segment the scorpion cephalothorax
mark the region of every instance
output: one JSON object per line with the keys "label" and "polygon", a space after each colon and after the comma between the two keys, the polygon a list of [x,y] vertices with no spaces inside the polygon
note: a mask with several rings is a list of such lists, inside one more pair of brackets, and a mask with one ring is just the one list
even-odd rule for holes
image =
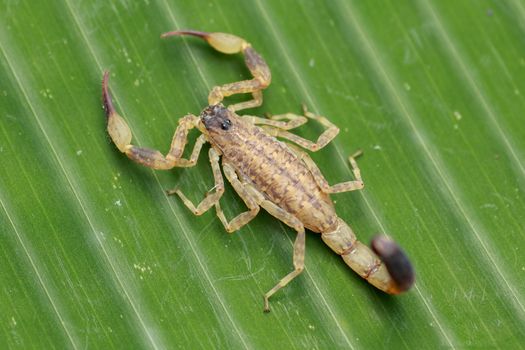
{"label": "scorpion cephalothorax", "polygon": [[229,130],[232,124],[231,119],[231,112],[222,105],[218,104],[219,105],[212,105],[203,110],[200,116],[202,122],[207,130],[218,128],[226,131]]}
{"label": "scorpion cephalothorax", "polygon": [[[180,119],[167,154],[131,144],[132,134],[126,122],[114,109],[108,89],[109,72],[104,73],[103,86],[103,100],[108,122],[108,132],[119,150],[136,162],[155,169],[166,169],[195,166],[204,142],[210,142],[209,158],[216,182],[211,192],[196,206],[179,190],[168,191],[168,194],[177,194],[194,214],[201,215],[215,205],[217,215],[228,232],[236,231],[255,217],[261,207],[280,220],[297,231],[293,257],[294,270],[284,277],[264,295],[264,310],[269,311],[269,298],[304,270],[305,240],[305,228],[320,234],[323,241],[343,259],[347,265],[376,287],[390,294],[397,294],[410,288],[414,281],[414,272],[408,259],[395,242],[385,236],[378,236],[372,240],[372,250],[357,240],[353,231],[336,213],[329,194],[362,189],[364,185],[355,159],[360,153],[350,156],[349,160],[355,180],[329,185],[309,155],[294,145],[277,140],[277,138],[292,142],[310,151],[317,151],[330,142],[340,130],[324,117],[315,115],[304,108],[304,116],[290,113],[263,118],[255,116],[238,116],[235,111],[262,105],[262,90],[270,84],[271,73],[264,59],[243,39],[230,34],[186,30],[166,33],[162,37],[177,35],[192,35],[202,38],[218,51],[229,54],[243,53],[246,64],[252,75],[252,79],[214,87],[208,97],[208,106],[201,113],[199,117],[189,114]],[[221,159],[224,175],[249,209],[228,222],[221,208],[219,201],[224,191],[224,183],[219,163]],[[309,119],[316,120],[327,128],[314,143],[287,131],[305,123]],[[189,159],[182,158],[189,131],[196,127],[202,134],[197,138]],[[220,103],[225,97],[240,93],[250,93],[254,99],[225,107]]]}

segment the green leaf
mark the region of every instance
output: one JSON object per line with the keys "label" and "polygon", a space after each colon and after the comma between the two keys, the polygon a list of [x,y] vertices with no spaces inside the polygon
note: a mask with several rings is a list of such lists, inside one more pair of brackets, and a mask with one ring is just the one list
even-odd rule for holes
{"label": "green leaf", "polygon": [[[522,348],[525,335],[525,197],[525,97],[525,8],[521,1],[335,1],[325,2],[251,1],[15,2],[0,3],[0,263],[0,345],[11,348],[369,348]],[[183,28],[234,33],[250,41],[272,67],[273,83],[264,93],[264,105],[247,114],[299,112],[301,102],[336,123],[342,131],[332,144],[312,155],[331,184],[352,178],[346,157],[360,147],[365,153],[358,161],[367,187],[364,191],[333,195],[339,214],[365,243],[377,232],[387,232],[409,253],[417,272],[417,282],[412,291],[397,297],[386,296],[360,279],[312,233],[307,234],[306,271],[271,299],[272,313],[262,313],[262,295],[292,268],[293,230],[264,212],[234,235],[228,235],[212,210],[197,218],[176,198],[166,196],[164,190],[179,187],[197,201],[214,185],[205,156],[195,168],[161,172],[141,167],[120,154],[108,138],[100,99],[102,71],[111,70],[111,87],[116,107],[130,124],[137,144],[167,151],[179,118],[189,112],[196,114],[205,107],[212,86],[249,77],[241,57],[221,55],[196,38],[158,38],[162,32]],[[246,209],[230,188],[221,202],[228,218]],[[313,121],[297,131],[302,136],[313,140],[323,129]]]}

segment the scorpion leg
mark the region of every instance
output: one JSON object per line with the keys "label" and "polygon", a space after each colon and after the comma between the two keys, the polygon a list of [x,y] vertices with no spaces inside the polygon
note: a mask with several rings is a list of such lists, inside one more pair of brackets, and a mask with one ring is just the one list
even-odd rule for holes
{"label": "scorpion leg", "polygon": [[336,193],[345,192],[363,189],[365,187],[361,177],[360,170],[357,165],[355,158],[363,154],[360,150],[351,155],[349,158],[355,180],[347,181],[330,186],[318,167],[312,159],[307,153],[297,149],[293,149],[297,155],[301,158],[314,178],[316,182],[324,193]]}
{"label": "scorpion leg", "polygon": [[214,87],[208,97],[208,101],[209,105],[215,105],[221,102],[224,98],[235,94],[244,93],[251,93],[254,99],[247,101],[235,104],[228,107],[231,111],[238,111],[244,109],[260,106],[263,99],[262,92],[271,82],[271,73],[269,67],[261,56],[252,48],[250,43],[241,38],[231,34],[223,33],[209,33],[191,30],[180,30],[162,34],[161,38],[178,35],[190,35],[199,37],[208,42],[208,44],[218,51],[227,54],[233,54],[242,52],[245,58],[245,62],[254,79],[241,81]]}
{"label": "scorpion leg", "polygon": [[174,167],[190,167],[196,164],[201,149],[206,140],[203,134],[198,138],[189,159],[182,158],[187,139],[188,134],[191,129],[197,126],[200,119],[193,115],[187,115],[179,120],[179,124],[173,137],[170,149],[167,155],[163,156],[159,151],[151,149],[138,147],[131,144],[132,134],[128,125],[124,119],[115,111],[110,93],[108,87],[109,73],[107,70],[104,74],[102,87],[103,93],[103,103],[107,118],[107,130],[112,140],[120,151],[136,162],[155,169],[170,169]]}
{"label": "scorpion leg", "polygon": [[335,138],[339,132],[339,128],[328,120],[327,118],[322,116],[316,115],[308,111],[305,105],[303,105],[303,110],[304,114],[307,118],[316,120],[320,123],[327,128],[318,138],[316,142],[311,141],[284,130],[266,128],[265,130],[273,136],[284,138],[291,141],[304,148],[311,151],[317,151],[323,148]]}
{"label": "scorpion leg", "polygon": [[228,232],[235,231],[247,223],[256,216],[259,210],[259,205],[265,209],[270,214],[296,230],[298,234],[294,243],[294,251],[293,258],[294,270],[283,278],[270,290],[264,296],[264,311],[269,313],[269,298],[279,290],[284,287],[292,280],[303,271],[304,267],[305,245],[305,232],[304,227],[300,221],[294,216],[276,205],[270,201],[266,200],[262,194],[252,186],[241,182],[234,170],[229,164],[223,162],[223,168],[226,176],[236,191],[246,203],[250,210],[240,214],[228,223],[221,209],[218,200],[215,205],[217,210],[217,216],[218,216]]}
{"label": "scorpion leg", "polygon": [[[304,270],[305,246],[305,230],[303,224],[296,217],[282,209],[272,202],[265,199],[262,199],[259,204],[262,207],[270,214],[294,229],[298,232],[294,243],[293,260],[294,270],[281,279],[277,284],[264,295],[264,312],[270,312],[269,303],[269,298],[279,290],[284,287],[296,277]],[[250,186],[251,191],[258,191],[251,186]]]}
{"label": "scorpion leg", "polygon": [[249,210],[238,215],[229,222],[226,218],[220,206],[219,201],[215,204],[217,215],[224,226],[227,232],[231,233],[239,229],[253,219],[258,213],[260,208],[256,201],[256,199],[249,191],[244,184],[240,182],[234,168],[223,160],[223,170],[226,177],[240,197],[242,198]]}
{"label": "scorpion leg", "polygon": [[[287,114],[273,115],[268,118],[263,118],[255,116],[247,115],[242,115],[243,119],[247,119],[249,121],[253,124],[260,125],[266,125],[285,130],[288,130],[299,127],[307,122],[307,120],[304,116],[300,116],[292,113],[285,113]],[[289,121],[281,121],[286,118]]]}
{"label": "scorpion leg", "polygon": [[168,195],[177,194],[182,200],[185,205],[196,215],[201,215],[218,202],[224,192],[224,184],[219,164],[219,156],[216,150],[210,147],[209,153],[209,157],[212,169],[215,182],[215,186],[214,187],[215,191],[212,195],[208,195],[196,206],[178,189],[168,191]]}

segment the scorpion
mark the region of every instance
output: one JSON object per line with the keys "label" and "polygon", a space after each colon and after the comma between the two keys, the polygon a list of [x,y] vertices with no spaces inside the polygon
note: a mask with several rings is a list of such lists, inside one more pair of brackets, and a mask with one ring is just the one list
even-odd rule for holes
{"label": "scorpion", "polygon": [[[261,207],[297,232],[293,247],[293,270],[282,279],[264,295],[264,311],[269,312],[269,298],[300,274],[305,268],[305,228],[321,234],[321,238],[349,267],[375,287],[389,294],[397,294],[408,290],[415,282],[415,275],[411,264],[406,255],[396,243],[385,235],[379,235],[372,239],[371,248],[358,241],[352,229],[336,213],[329,194],[358,190],[364,187],[359,168],[355,159],[361,152],[350,155],[349,162],[355,179],[330,186],[310,156],[298,147],[311,151],[319,151],[338,135],[339,129],[326,118],[309,112],[303,104],[303,115],[288,113],[263,117],[247,115],[240,116],[236,113],[241,110],[260,106],[263,100],[262,91],[270,85],[271,73],[267,64],[260,54],[253,49],[250,43],[235,35],[220,32],[210,33],[192,30],[179,30],[162,34],[161,37],[188,35],[204,39],[213,49],[226,54],[242,53],[245,63],[254,78],[213,87],[208,97],[208,106],[197,116],[189,113],[180,119],[167,154],[163,155],[160,151],[131,145],[132,134],[128,124],[115,110],[108,87],[109,71],[104,72],[102,87],[103,105],[107,119],[107,131],[118,150],[134,161],[150,168],[166,170],[176,167],[192,167],[196,164],[203,145],[207,142],[211,145],[208,153],[215,185],[197,206],[178,189],[167,191],[168,195],[177,194],[194,215],[201,215],[214,206],[219,219],[229,233],[238,230],[256,217]],[[219,162],[225,176],[248,209],[229,220],[225,216],[219,202],[224,192],[224,183]],[[288,131],[306,123],[309,119],[317,121],[326,128],[314,143]],[[196,140],[189,158],[182,158],[190,130],[195,128],[201,132]],[[222,103],[226,96],[250,93],[252,99],[225,107]]]}

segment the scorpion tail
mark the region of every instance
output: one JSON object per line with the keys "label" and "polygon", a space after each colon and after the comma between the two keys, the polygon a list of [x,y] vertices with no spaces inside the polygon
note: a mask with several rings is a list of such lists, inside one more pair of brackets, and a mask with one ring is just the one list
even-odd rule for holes
{"label": "scorpion tail", "polygon": [[245,59],[245,63],[252,75],[253,79],[217,86],[213,89],[208,98],[208,103],[211,105],[219,104],[225,97],[240,93],[251,93],[253,96],[253,100],[236,104],[228,108],[238,110],[260,106],[262,103],[262,90],[269,86],[271,82],[271,73],[267,64],[261,56],[252,48],[251,44],[239,37],[231,34],[218,32],[210,33],[192,30],[178,30],[165,33],[160,36],[163,38],[174,36],[189,35],[198,37],[204,40],[216,50],[222,53],[229,54],[242,53]]}
{"label": "scorpion tail", "polygon": [[390,294],[398,294],[410,289],[415,280],[415,276],[413,268],[408,258],[398,245],[393,241],[385,236],[377,236],[372,241],[372,250],[358,240],[350,227],[343,221],[339,219],[338,227],[333,231],[321,234],[322,239],[328,246],[342,257],[346,264],[371,284],[383,291]]}

